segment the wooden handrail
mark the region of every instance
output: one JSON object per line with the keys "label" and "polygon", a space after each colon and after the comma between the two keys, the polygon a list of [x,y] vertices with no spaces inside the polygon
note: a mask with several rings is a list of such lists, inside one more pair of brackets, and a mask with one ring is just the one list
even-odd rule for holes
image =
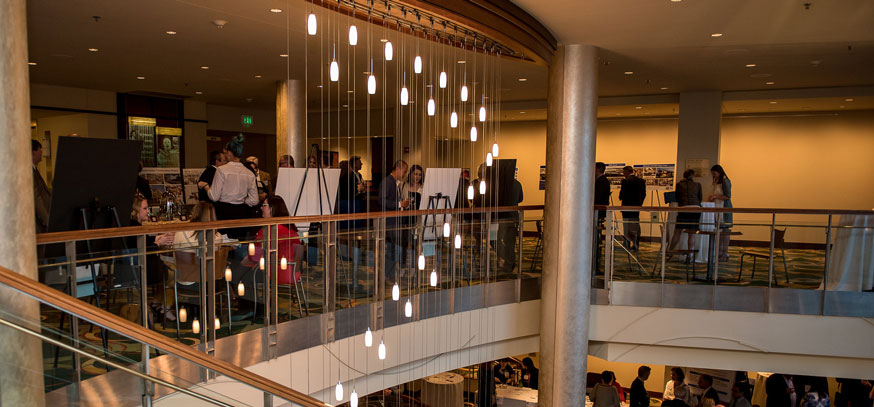
{"label": "wooden handrail", "polygon": [[490,212],[501,212],[533,210],[542,210],[544,205],[529,205],[525,206],[493,207],[399,211],[374,212],[312,216],[300,216],[265,218],[253,218],[207,222],[192,223],[184,222],[168,224],[116,228],[96,229],[84,231],[75,231],[43,233],[37,235],[37,244],[59,243],[76,240],[115,238],[147,234],[156,234],[183,231],[245,227],[261,227],[270,225],[306,222],[318,222],[373,219],[390,217],[413,216],[419,216],[433,214],[468,214]]}
{"label": "wooden handrail", "polygon": [[874,215],[874,210],[810,209],[763,208],[714,208],[692,207],[668,207],[638,206],[609,206],[597,205],[593,208],[597,210],[628,211],[663,212],[705,212],[728,213],[767,214],[789,214],[812,215]]}
{"label": "wooden handrail", "polygon": [[217,359],[158,333],[148,329],[49,287],[43,284],[0,266],[0,283],[57,309],[132,339],[221,374],[235,380],[294,403],[307,407],[325,407],[329,405],[309,396],[227,362]]}

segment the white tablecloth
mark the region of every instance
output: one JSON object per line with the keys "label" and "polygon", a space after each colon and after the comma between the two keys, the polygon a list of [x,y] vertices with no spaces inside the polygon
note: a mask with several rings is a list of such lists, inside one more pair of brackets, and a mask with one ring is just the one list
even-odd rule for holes
{"label": "white tablecloth", "polygon": [[[694,239],[697,250],[698,251],[695,258],[696,263],[706,263],[709,258],[709,242],[710,236],[706,234],[697,234]],[[702,231],[715,231],[715,212],[702,212],[699,225],[699,229]],[[676,248],[680,250],[688,250],[688,239],[682,236]],[[700,207],[707,208],[712,208],[716,207],[714,202],[702,202]],[[676,228],[674,232],[676,233]]]}
{"label": "white tablecloth", "polygon": [[534,407],[538,405],[538,391],[530,388],[524,388],[502,385],[496,385],[496,393],[497,405],[501,407]]}
{"label": "white tablecloth", "polygon": [[838,222],[838,226],[852,226],[852,228],[842,228],[834,229],[832,233],[833,243],[829,265],[828,290],[855,291],[871,290],[874,286],[874,216],[854,215],[841,215]]}
{"label": "white tablecloth", "polygon": [[451,372],[446,372],[424,378],[422,384],[422,402],[430,406],[435,407],[442,406],[459,407],[463,407],[463,387],[464,377],[459,374]]}

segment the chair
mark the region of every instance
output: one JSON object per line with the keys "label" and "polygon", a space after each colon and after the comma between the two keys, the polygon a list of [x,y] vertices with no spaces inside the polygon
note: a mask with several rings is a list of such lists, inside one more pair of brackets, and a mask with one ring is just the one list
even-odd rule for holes
{"label": "chair", "polygon": [[[696,279],[696,262],[697,250],[690,249],[676,250],[669,250],[665,249],[665,256],[684,255],[691,258],[686,263],[685,272],[686,270],[686,281],[689,282],[689,267],[691,263],[692,275],[692,279]],[[654,276],[658,267],[661,263],[658,258],[657,258],[653,265],[650,277]],[[664,225],[659,225],[661,236],[660,242],[668,240],[664,238],[665,234]],[[683,233],[675,229],[675,233]],[[659,253],[661,252],[662,248],[659,248]],[[687,231],[688,233],[693,231]]]}
{"label": "chair", "polygon": [[[177,310],[176,326],[177,336],[177,340],[181,338],[180,329],[180,322],[178,315],[180,292],[179,288],[180,286],[179,281],[200,281],[200,260],[196,253],[191,251],[186,251],[178,250],[173,252],[176,263],[176,269],[174,275],[174,299]],[[213,280],[223,280],[228,256],[231,249],[230,247],[223,247],[215,251]],[[225,294],[227,302],[228,318],[228,333],[232,335],[232,317],[230,291],[230,282],[226,281],[224,293],[217,289],[216,294]],[[199,297],[199,294],[194,295],[183,292],[182,296],[188,298]]]}
{"label": "chair", "polygon": [[306,298],[306,290],[302,283],[302,275],[298,274],[296,275],[297,262],[294,262],[288,265],[291,267],[292,284],[279,284],[277,289],[288,288],[290,298],[292,294],[292,286],[294,290],[294,294],[297,299],[300,317],[303,318],[305,314],[309,317],[308,301]]}
{"label": "chair", "polygon": [[[775,228],[774,233],[774,248],[779,248],[780,253],[775,256],[781,257],[784,267],[785,279],[787,284],[789,283],[789,279],[787,263],[785,255],[784,241],[786,229],[780,230]],[[753,258],[753,266],[751,274],[751,281],[754,277],[756,265],[756,259],[760,258],[765,259],[769,259],[771,254],[763,254],[745,251],[741,253],[738,269],[738,276],[737,281],[741,281],[743,262],[744,264],[744,258],[748,256]],[[776,272],[773,277],[776,286]]]}

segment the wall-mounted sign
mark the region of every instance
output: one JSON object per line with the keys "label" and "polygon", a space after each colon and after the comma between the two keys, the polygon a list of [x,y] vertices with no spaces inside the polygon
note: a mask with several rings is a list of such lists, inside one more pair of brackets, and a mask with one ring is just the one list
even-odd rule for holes
{"label": "wall-mounted sign", "polygon": [[254,119],[252,115],[241,115],[241,123],[243,127],[251,127],[254,123]]}

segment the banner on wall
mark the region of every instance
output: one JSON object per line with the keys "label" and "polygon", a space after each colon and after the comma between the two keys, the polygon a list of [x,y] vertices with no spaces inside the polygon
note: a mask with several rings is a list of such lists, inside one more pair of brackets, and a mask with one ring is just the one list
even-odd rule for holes
{"label": "banner on wall", "polygon": [[606,165],[605,174],[610,182],[612,188],[619,188],[624,177],[622,170],[626,165],[625,163],[608,163],[604,165]]}

